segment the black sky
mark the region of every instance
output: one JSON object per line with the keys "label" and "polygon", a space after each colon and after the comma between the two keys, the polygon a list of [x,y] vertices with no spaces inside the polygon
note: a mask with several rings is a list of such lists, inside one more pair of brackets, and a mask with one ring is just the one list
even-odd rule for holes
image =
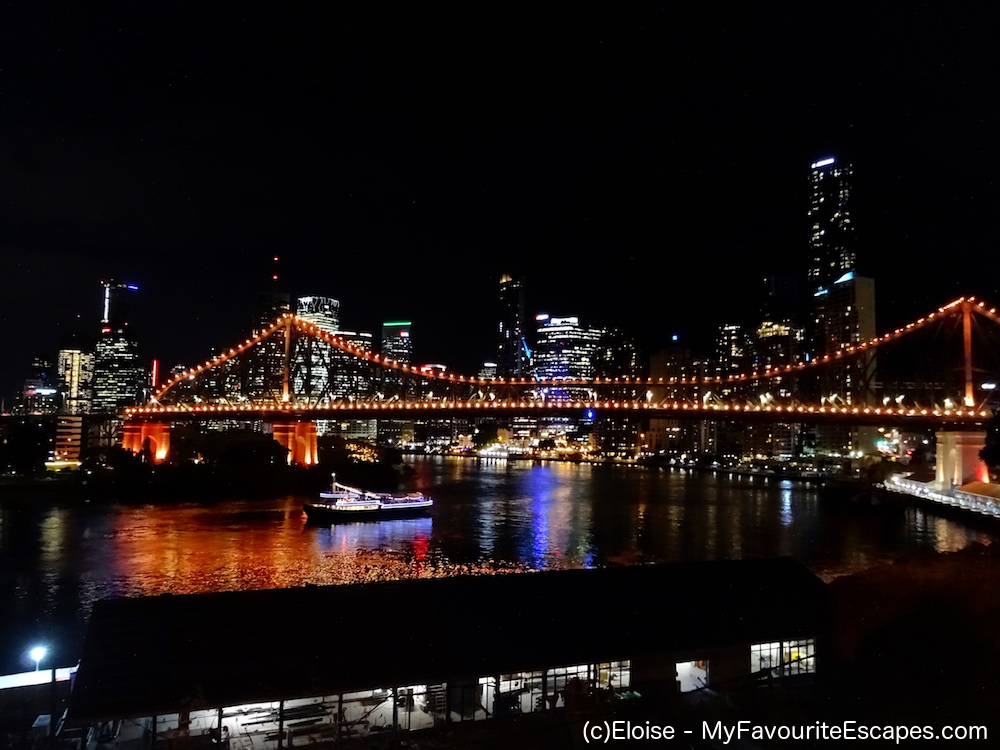
{"label": "black sky", "polygon": [[416,358],[471,372],[491,354],[495,282],[503,271],[526,275],[529,308],[629,328],[653,348],[677,331],[697,349],[714,326],[754,312],[762,275],[804,258],[807,164],[829,154],[845,155],[855,162],[854,205],[862,271],[876,277],[879,329],[892,327],[965,293],[1000,302],[993,261],[998,128],[994,13],[925,3],[853,13],[826,4],[803,12],[761,6],[682,13],[668,4],[513,3],[363,4],[364,10],[342,11],[339,4],[149,4],[5,8],[0,13],[0,314],[11,343],[0,352],[0,386],[6,395],[19,384],[34,353],[53,356],[64,335],[97,326],[99,279],[112,277],[140,284],[136,321],[145,353],[169,365],[196,360],[247,335],[254,293],[266,285],[272,254],[282,257],[282,283],[293,295],[326,294],[341,299],[343,326],[375,331],[384,319],[412,319]]}

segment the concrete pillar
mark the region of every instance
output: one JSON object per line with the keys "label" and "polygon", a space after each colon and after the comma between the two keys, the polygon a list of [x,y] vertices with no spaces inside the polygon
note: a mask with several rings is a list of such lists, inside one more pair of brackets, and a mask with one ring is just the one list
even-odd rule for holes
{"label": "concrete pillar", "polygon": [[937,439],[936,462],[936,482],[941,489],[946,490],[974,481],[989,482],[989,474],[986,466],[979,457],[979,451],[984,447],[986,433],[982,431],[963,432],[959,431],[940,431],[936,433]]}
{"label": "concrete pillar", "polygon": [[170,424],[147,422],[127,422],[123,425],[122,436],[122,448],[136,454],[142,451],[146,440],[149,439],[152,462],[159,463],[165,460],[169,454],[170,432]]}
{"label": "concrete pillar", "polygon": [[318,462],[317,433],[317,427],[314,421],[306,421],[296,423],[296,450],[293,462],[305,465],[312,465]]}
{"label": "concrete pillar", "polygon": [[123,425],[122,434],[122,448],[133,453],[139,453],[142,449],[142,423],[127,422]]}
{"label": "concrete pillar", "polygon": [[292,463],[296,444],[295,435],[295,422],[276,422],[272,424],[272,431],[273,439],[288,451],[287,459],[288,463]]}
{"label": "concrete pillar", "polygon": [[165,461],[169,455],[170,433],[170,425],[161,423],[149,423],[143,425],[142,432],[142,444],[145,444],[146,439],[149,438],[152,461],[158,463]]}
{"label": "concrete pillar", "polygon": [[318,459],[317,440],[317,430],[315,421],[303,421],[301,422],[275,422],[272,426],[274,440],[288,450],[288,462],[303,465],[311,465],[316,463]]}

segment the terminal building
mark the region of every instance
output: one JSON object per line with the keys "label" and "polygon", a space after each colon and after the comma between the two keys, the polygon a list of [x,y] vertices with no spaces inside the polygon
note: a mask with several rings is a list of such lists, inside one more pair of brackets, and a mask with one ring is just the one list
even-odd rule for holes
{"label": "terminal building", "polygon": [[62,725],[63,735],[103,735],[108,750],[130,742],[173,748],[218,744],[260,750],[361,739],[386,732],[506,731],[519,721],[545,728],[577,716],[611,710],[622,701],[641,701],[645,711],[682,707],[691,696],[785,687],[800,691],[816,686],[828,650],[830,614],[825,584],[791,557],[409,580],[355,585],[106,600],[95,604]]}

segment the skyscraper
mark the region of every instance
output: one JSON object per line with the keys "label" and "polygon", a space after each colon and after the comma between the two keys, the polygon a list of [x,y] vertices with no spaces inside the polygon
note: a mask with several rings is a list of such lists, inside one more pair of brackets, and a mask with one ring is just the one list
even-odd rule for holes
{"label": "skyscraper", "polygon": [[[279,336],[271,336],[254,348],[249,356],[249,370],[245,387],[247,396],[252,399],[272,399],[279,401],[284,397],[283,350],[283,339]],[[256,294],[253,312],[252,332],[254,336],[267,329],[285,314],[291,312],[290,294],[282,290],[283,285],[278,272],[279,257],[275,254],[272,258],[271,274],[263,289]]]}
{"label": "skyscraper", "polygon": [[111,280],[101,282],[103,289],[103,303],[100,333],[95,349],[92,388],[92,410],[98,412],[116,412],[127,406],[135,405],[143,399],[147,381],[146,373],[140,362],[138,347],[130,328],[130,302],[133,295],[138,289],[137,285],[120,283]]}
{"label": "skyscraper", "polygon": [[[301,361],[293,362],[293,391],[298,398],[317,403],[332,401],[332,373],[338,356],[343,356],[336,348],[320,340],[309,338],[300,352]],[[339,317],[340,301],[331,297],[307,296],[297,298],[296,315],[328,333],[335,333],[339,331]]]}
{"label": "skyscraper", "polygon": [[94,355],[79,348],[75,347],[60,349],[58,353],[56,379],[62,395],[62,412],[68,414],[82,414],[88,412],[91,407],[91,382],[93,377],[94,361]]}
{"label": "skyscraper", "polygon": [[331,297],[319,296],[306,296],[297,298],[296,315],[312,323],[327,332],[334,332],[340,329],[340,301]]}
{"label": "skyscraper", "polygon": [[846,273],[856,269],[856,252],[854,232],[851,215],[851,199],[853,168],[850,163],[840,161],[834,156],[811,163],[809,178],[810,191],[808,217],[809,221],[809,264],[807,270],[807,280],[810,291],[814,292],[830,285]]}
{"label": "skyscraper", "polygon": [[[600,328],[589,328],[581,325],[578,317],[551,317],[545,313],[535,317],[538,323],[537,334],[537,346],[533,363],[535,377],[541,380],[576,379],[587,380],[596,377],[602,343],[607,332]],[[577,388],[549,388],[547,398],[558,400],[591,399],[594,395],[591,389]]]}
{"label": "skyscraper", "polygon": [[381,351],[383,358],[389,358],[403,364],[412,364],[412,341],[410,337],[412,323],[407,321],[384,322],[382,328]]}
{"label": "skyscraper", "polygon": [[[812,297],[811,342],[812,357],[833,356],[839,349],[866,341],[875,336],[875,281],[858,275],[855,231],[851,216],[852,164],[829,157],[810,164],[809,231],[809,264],[807,270],[807,285]],[[842,404],[865,405],[872,403],[876,364],[874,352],[865,352],[861,358],[846,359],[822,370],[819,397],[825,401]],[[842,456],[858,456],[874,451],[873,430],[869,428],[843,428],[824,426],[815,429],[816,452]]]}
{"label": "skyscraper", "polygon": [[499,282],[499,310],[497,354],[497,375],[502,378],[521,377],[527,375],[531,354],[524,337],[525,325],[525,293],[523,279],[516,279],[504,273]]}

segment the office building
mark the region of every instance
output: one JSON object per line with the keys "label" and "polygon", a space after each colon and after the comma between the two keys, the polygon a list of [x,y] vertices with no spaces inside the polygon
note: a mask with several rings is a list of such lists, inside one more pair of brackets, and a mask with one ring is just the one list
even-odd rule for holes
{"label": "office building", "polygon": [[[374,394],[374,384],[363,370],[352,365],[357,359],[352,353],[336,350],[334,353],[335,361],[331,386],[331,396],[334,401],[352,401],[366,399]],[[344,438],[349,439],[376,441],[377,436],[377,419],[346,419],[331,423],[329,429]],[[340,330],[336,333],[342,339],[360,349],[371,353],[374,349],[374,341],[372,333]]]}
{"label": "office building", "polygon": [[734,323],[728,323],[720,326],[717,333],[716,342],[716,373],[723,378],[744,373],[748,371],[751,359],[751,347],[745,330],[742,325]]}
{"label": "office building", "polygon": [[93,383],[92,410],[96,412],[118,412],[126,407],[139,404],[143,399],[145,390],[146,376],[139,357],[137,343],[123,335],[118,333],[106,332],[99,338],[95,348],[95,359]]}
{"label": "office building", "polygon": [[91,391],[94,368],[94,354],[79,348],[65,348],[58,351],[56,379],[62,398],[61,412],[65,414],[82,414],[91,410]]}
{"label": "office building", "polygon": [[384,359],[393,360],[402,364],[412,364],[412,357],[411,322],[407,321],[383,322],[381,341],[381,354]]}
{"label": "office building", "polygon": [[[412,323],[408,321],[394,321],[383,323],[381,334],[381,356],[385,360],[408,365],[412,363],[412,340],[410,336]],[[388,419],[380,419],[377,425],[379,442],[388,445],[405,445],[414,442],[414,420]],[[387,398],[398,396],[404,400],[415,397],[416,393],[407,393],[406,382],[402,374],[397,371],[385,373],[384,380]]]}
{"label": "office building", "polygon": [[96,412],[111,413],[140,403],[145,399],[148,383],[147,373],[141,363],[138,348],[131,327],[131,305],[134,294],[139,288],[135,285],[110,281],[101,281],[103,292],[103,303],[100,333],[95,347],[93,371],[91,409]]}
{"label": "office building", "polygon": [[[312,403],[328,403],[333,400],[333,391],[332,384],[337,360],[342,354],[332,345],[318,339],[307,337],[296,349],[297,360],[293,364],[292,388],[297,401]],[[298,298],[296,302],[296,315],[327,333],[335,334],[339,333],[339,320],[340,302],[332,297],[307,296]]]}
{"label": "office building", "polygon": [[54,414],[59,410],[60,401],[58,388],[53,377],[51,362],[43,357],[35,357],[32,361],[29,375],[25,380],[19,396],[19,413],[29,415]]}
{"label": "office building", "polygon": [[[857,276],[849,271],[831,285],[816,292],[814,300],[815,356],[834,356],[840,349],[869,341],[876,336],[875,307],[875,279]],[[868,352],[860,357],[855,357],[841,365],[824,367],[828,384],[824,395],[829,399],[838,398],[848,404],[871,405],[873,396],[872,386],[875,375],[875,352]]]}
{"label": "office building", "polygon": [[[582,325],[577,316],[561,317],[552,317],[547,314],[536,315],[536,346],[532,362],[532,367],[536,380],[592,380],[596,375],[602,345],[607,332],[601,328],[589,328]],[[547,398],[573,400],[594,398],[593,389],[578,386],[565,388],[548,386],[542,390]]]}
{"label": "office building", "polygon": [[497,363],[497,373],[500,378],[523,377],[527,375],[532,354],[525,338],[525,289],[523,279],[516,279],[506,274],[501,277],[499,284]]}
{"label": "office building", "polygon": [[757,324],[750,334],[752,369],[760,371],[797,362],[805,356],[806,336],[806,327],[803,322],[808,316],[801,280],[795,273],[777,273],[763,279],[764,295]]}
{"label": "office building", "polygon": [[315,325],[324,331],[332,333],[338,331],[340,327],[340,301],[331,297],[319,296],[306,296],[297,298],[295,315]]}

